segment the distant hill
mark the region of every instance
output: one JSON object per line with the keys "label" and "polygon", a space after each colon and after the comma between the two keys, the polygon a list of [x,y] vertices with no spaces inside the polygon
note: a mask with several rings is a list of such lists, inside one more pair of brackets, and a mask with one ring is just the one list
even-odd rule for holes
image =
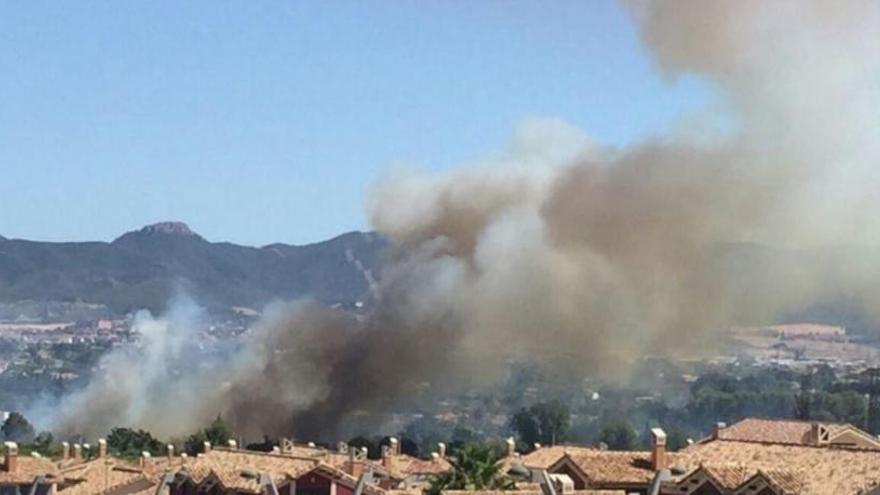
{"label": "distant hill", "polygon": [[52,243],[0,238],[0,302],[31,301],[79,301],[106,305],[117,314],[141,308],[161,309],[178,288],[188,290],[201,303],[209,307],[249,306],[258,308],[274,299],[286,300],[308,296],[325,303],[349,305],[370,298],[370,278],[377,272],[388,243],[375,233],[350,232],[326,241],[302,246],[275,244],[258,248],[222,242],[209,242],[181,222],[164,222],[127,233],[112,242]]}
{"label": "distant hill", "polygon": [[[389,243],[376,233],[350,232],[320,243],[299,246],[283,244],[253,247],[206,240],[182,223],[164,222],[124,234],[112,242],[52,243],[0,238],[0,319],[14,319],[20,316],[50,318],[54,315],[81,315],[85,318],[108,311],[118,315],[142,308],[161,310],[178,289],[184,289],[210,310],[242,306],[258,309],[274,299],[289,300],[308,296],[326,304],[351,306],[360,301],[370,301],[370,279],[378,277]],[[743,325],[812,322],[846,326],[853,334],[877,335],[873,315],[866,312],[880,297],[880,246],[843,246],[815,249],[785,249],[745,243],[719,244],[712,256],[717,272],[726,274],[728,302],[736,315],[751,315],[767,301],[801,291],[806,280],[821,281],[821,290],[809,299],[791,305],[786,314],[776,314],[774,321],[741,321]],[[812,274],[805,280],[805,269]]]}

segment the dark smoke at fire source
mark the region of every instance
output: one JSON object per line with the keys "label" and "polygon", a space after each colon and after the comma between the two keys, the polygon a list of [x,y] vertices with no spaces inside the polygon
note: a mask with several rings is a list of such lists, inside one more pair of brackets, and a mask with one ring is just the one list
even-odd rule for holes
{"label": "dark smoke at fire source", "polygon": [[[555,119],[525,120],[509,149],[483,164],[439,174],[398,173],[375,185],[369,205],[373,226],[395,245],[368,317],[360,318],[304,301],[271,310],[247,347],[228,363],[172,380],[151,368],[135,368],[137,375],[120,387],[99,380],[70,400],[54,423],[59,431],[97,432],[107,424],[133,424],[171,436],[192,430],[222,411],[244,435],[291,435],[305,439],[339,440],[343,422],[361,413],[391,413],[400,400],[427,387],[447,391],[492,384],[502,376],[510,359],[530,359],[556,369],[604,378],[624,376],[630,363],[646,354],[697,355],[734,323],[766,324],[783,314],[847,294],[875,322],[880,260],[874,253],[853,261],[850,251],[827,249],[845,243],[875,244],[880,237],[880,210],[877,199],[880,129],[876,117],[880,100],[880,4],[875,2],[765,1],[723,2],[625,2],[660,73],[669,79],[697,73],[716,87],[719,101],[710,110],[683,120],[675,131],[620,150],[597,145],[577,129]],[[818,249],[824,254],[803,265],[733,266],[725,260],[725,248],[745,241],[783,249]],[[179,404],[172,422],[130,405],[169,403]],[[143,366],[168,366],[161,360],[147,360]]]}

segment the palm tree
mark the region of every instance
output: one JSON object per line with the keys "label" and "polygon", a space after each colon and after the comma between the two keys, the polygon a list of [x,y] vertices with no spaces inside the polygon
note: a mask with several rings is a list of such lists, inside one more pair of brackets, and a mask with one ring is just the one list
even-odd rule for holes
{"label": "palm tree", "polygon": [[452,470],[432,478],[429,486],[426,490],[428,495],[438,495],[445,490],[506,490],[514,488],[513,481],[501,473],[497,455],[491,446],[474,443],[470,443],[459,449],[456,455],[450,459]]}

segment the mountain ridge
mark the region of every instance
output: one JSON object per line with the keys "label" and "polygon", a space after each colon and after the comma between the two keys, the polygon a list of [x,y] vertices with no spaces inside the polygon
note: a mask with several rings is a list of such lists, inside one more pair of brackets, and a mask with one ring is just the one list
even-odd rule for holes
{"label": "mountain ridge", "polygon": [[244,246],[228,242],[209,242],[182,222],[162,222],[125,233],[109,243],[97,241],[57,243],[4,238],[0,254],[0,303],[26,300],[49,301],[80,301],[106,305],[117,314],[142,308],[161,310],[174,293],[181,288],[190,292],[208,307],[222,308],[239,305],[257,307],[278,299],[285,300],[310,297],[323,303],[347,305],[370,298],[372,274],[378,271],[388,243],[377,234],[370,232],[348,232],[327,240],[301,246],[277,243],[261,247]]}

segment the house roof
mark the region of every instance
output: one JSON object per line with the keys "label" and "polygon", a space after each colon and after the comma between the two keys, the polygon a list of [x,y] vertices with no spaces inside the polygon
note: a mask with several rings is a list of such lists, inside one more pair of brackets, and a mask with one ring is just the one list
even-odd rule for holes
{"label": "house roof", "polygon": [[798,494],[803,487],[803,484],[798,473],[790,470],[776,469],[761,470],[740,464],[703,464],[686,475],[671,483],[666,483],[675,486],[689,486],[690,482],[702,475],[709,479],[712,484],[726,491],[733,492],[749,487],[762,480],[773,488],[775,492],[784,495]]}
{"label": "house roof", "polygon": [[[859,494],[874,487],[880,487],[880,451],[872,449],[858,449],[833,445],[816,446],[805,442],[803,435],[811,429],[811,423],[794,421],[754,420],[744,421],[722,430],[718,438],[694,444],[680,452],[668,453],[667,465],[681,467],[687,474],[676,478],[677,482],[701,470],[718,485],[731,490],[745,486],[751,481],[763,481],[781,494],[824,495]],[[621,452],[574,446],[545,447],[519,460],[529,468],[547,469],[552,472],[571,466],[588,481],[588,486],[603,487],[650,484],[655,475],[650,460],[650,452]],[[828,428],[832,436],[844,431],[861,431],[849,425],[829,424]]]}
{"label": "house roof", "polygon": [[[517,490],[503,491],[499,490],[495,491],[490,490],[482,491],[452,490],[448,490],[441,492],[445,495],[544,495],[542,491],[538,490]],[[625,492],[621,490],[574,490],[565,492],[568,495],[625,495]]]}
{"label": "house roof", "polygon": [[[769,469],[758,471],[754,478],[764,478],[775,490],[783,495],[794,495],[802,493],[804,485],[800,474],[791,470],[781,469]],[[745,486],[749,484],[751,480],[745,483]]]}
{"label": "house roof", "polygon": [[[214,481],[229,489],[246,493],[262,493],[258,474],[268,474],[276,485],[280,486],[291,480],[310,472],[316,472],[352,488],[357,483],[357,479],[335,466],[325,462],[323,458],[314,456],[301,456],[285,453],[271,453],[226,449],[213,449],[194,458],[181,459],[176,462],[164,462],[166,471],[187,477],[196,485]],[[382,492],[379,488],[367,485],[364,493],[376,495]]]}
{"label": "house roof", "polygon": [[[720,486],[732,490],[744,486],[760,477],[780,493],[806,495],[852,495],[861,494],[874,487],[880,486],[880,452],[873,450],[859,450],[797,445],[720,440],[692,445],[680,453],[667,453],[669,465],[681,465],[689,474],[678,478],[678,481],[701,469]],[[592,449],[584,449],[578,452],[567,452],[548,469],[554,471],[567,463],[576,467],[589,481],[592,486],[647,485],[653,480],[655,473],[651,468],[649,452],[621,452]]]}
{"label": "house roof", "polygon": [[[859,494],[872,487],[880,485],[880,452],[872,450],[859,450],[795,445],[720,440],[692,445],[680,453],[678,461],[691,472],[703,466],[715,466],[713,473],[720,473],[718,466],[741,466],[755,474],[761,473],[766,480],[786,493],[797,493],[803,495],[832,495]],[[733,484],[738,478],[728,478],[726,473],[717,475]]]}
{"label": "house roof", "polygon": [[8,472],[5,462],[5,456],[0,456],[0,485],[21,484],[26,484],[33,483],[36,478],[40,476],[45,476],[51,480],[55,478],[59,478],[59,469],[48,459],[22,455],[18,455],[16,461],[16,468],[14,472]]}
{"label": "house roof", "polygon": [[[813,425],[817,422],[776,419],[747,418],[729,426],[719,429],[717,435],[703,440],[710,441],[714,439],[792,445],[814,445],[811,435]],[[846,429],[859,430],[850,424],[828,423],[819,423],[826,428],[833,435]]]}
{"label": "house roof", "polygon": [[[386,473],[392,478],[401,480],[413,475],[431,475],[450,471],[452,467],[448,460],[444,458],[425,460],[405,454],[399,453],[390,455],[385,460],[372,460],[359,458],[355,462],[362,465],[367,469],[371,469],[375,472]],[[312,449],[308,450],[304,449],[300,451],[310,457],[340,469],[344,469],[351,461],[349,454],[321,449]]]}
{"label": "house roof", "polygon": [[91,495],[111,493],[122,491],[129,493],[154,488],[156,483],[146,475],[142,469],[112,457],[106,457],[68,466],[60,470],[64,481],[58,491],[66,495]]}
{"label": "house roof", "polygon": [[392,454],[387,459],[387,464],[381,464],[388,470],[392,477],[399,478],[404,478],[410,475],[425,475],[438,474],[450,471],[452,466],[447,459],[441,458],[429,460],[425,460],[404,454]]}
{"label": "house roof", "polygon": [[241,450],[213,449],[196,457],[183,460],[177,466],[176,472],[186,475],[197,485],[209,480],[215,480],[227,488],[253,493],[261,492],[259,479],[253,476],[254,473],[264,473],[269,475],[276,484],[281,484],[289,479],[297,477],[315,468],[320,463],[317,459],[286,454],[275,454]]}
{"label": "house roof", "polygon": [[[612,451],[586,448],[578,451],[567,452],[555,463],[548,468],[552,472],[566,464],[574,466],[592,484],[601,486],[608,485],[642,485],[651,483],[656,474],[655,470],[652,468],[650,452],[640,451]],[[673,453],[667,453],[669,463],[673,464],[679,461],[679,454]]]}
{"label": "house roof", "polygon": [[718,485],[727,489],[735,489],[751,479],[755,474],[755,470],[743,465],[733,464],[726,465],[722,464],[710,465],[703,465],[698,468],[696,472],[702,471]]}
{"label": "house roof", "polygon": [[581,445],[561,444],[552,446],[543,446],[526,455],[520,457],[506,458],[513,462],[518,462],[527,468],[538,469],[546,469],[555,463],[562,457],[567,454],[576,454],[596,450],[595,448]]}

